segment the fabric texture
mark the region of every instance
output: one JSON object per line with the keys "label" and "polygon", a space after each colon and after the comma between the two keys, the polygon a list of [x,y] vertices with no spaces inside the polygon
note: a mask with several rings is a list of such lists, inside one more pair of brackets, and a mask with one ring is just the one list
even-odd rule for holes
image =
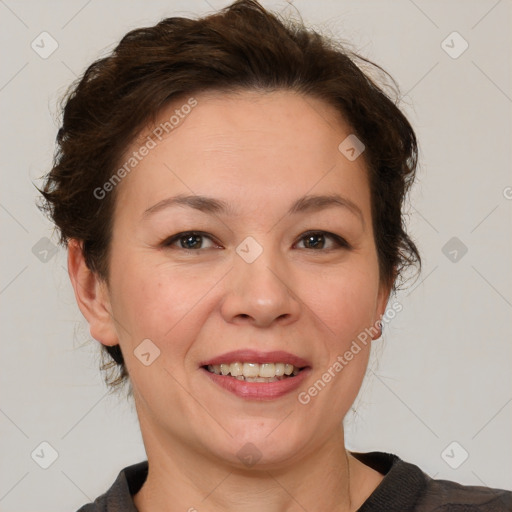
{"label": "fabric texture", "polygon": [[[481,486],[465,486],[452,481],[432,479],[417,466],[402,460],[397,455],[381,452],[371,452],[367,453],[349,452],[365,464],[385,475],[383,480],[358,510],[358,512],[490,512],[512,512],[512,491],[488,488]],[[147,478],[148,460],[123,468],[109,490],[94,501],[80,508],[77,512],[138,512],[131,497],[138,492]]]}

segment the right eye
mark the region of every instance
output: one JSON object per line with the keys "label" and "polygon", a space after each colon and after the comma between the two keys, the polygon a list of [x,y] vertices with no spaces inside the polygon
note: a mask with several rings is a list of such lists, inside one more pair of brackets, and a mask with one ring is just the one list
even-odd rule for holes
{"label": "right eye", "polygon": [[188,251],[195,252],[206,249],[213,248],[213,245],[209,247],[201,247],[203,239],[208,239],[213,242],[213,237],[203,232],[197,231],[187,231],[178,233],[164,240],[160,245],[163,247],[171,247],[177,243],[180,245],[176,248]]}

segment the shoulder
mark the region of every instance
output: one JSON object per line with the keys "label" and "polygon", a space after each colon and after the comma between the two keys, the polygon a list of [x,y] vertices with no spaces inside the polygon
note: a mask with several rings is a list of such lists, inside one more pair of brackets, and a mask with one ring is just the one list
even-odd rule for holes
{"label": "shoulder", "polygon": [[133,465],[126,467],[120,471],[116,480],[106,492],[97,498],[92,502],[84,505],[76,512],[137,512],[132,497],[142,486],[147,477],[148,467],[148,461],[144,461]]}
{"label": "shoulder", "polygon": [[385,475],[382,481],[358,511],[363,512],[371,512],[380,510],[410,512],[499,512],[512,510],[512,492],[507,490],[484,487],[463,485],[453,481],[443,480],[437,480],[430,477],[417,466],[402,460],[397,455],[380,452],[352,453],[356,458]]}
{"label": "shoulder", "polygon": [[491,512],[508,511],[512,511],[512,492],[508,490],[476,486],[463,485],[452,481],[442,480],[437,480],[428,478],[427,484],[416,509],[420,512],[426,511],[451,512],[461,512],[486,511]]}

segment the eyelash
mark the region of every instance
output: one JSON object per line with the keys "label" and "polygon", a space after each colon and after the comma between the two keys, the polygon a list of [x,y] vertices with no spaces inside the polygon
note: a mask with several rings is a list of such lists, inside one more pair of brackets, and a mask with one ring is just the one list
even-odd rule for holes
{"label": "eyelash", "polygon": [[[339,249],[344,249],[349,250],[352,248],[348,242],[343,238],[330,232],[322,231],[306,231],[297,241],[302,241],[308,237],[320,235],[326,238],[330,238],[339,246],[331,249],[318,249],[306,248],[305,250],[320,252],[328,252]],[[178,233],[164,240],[160,245],[165,248],[168,248],[181,239],[192,236],[198,236],[208,238],[213,242],[215,242],[212,236],[206,233],[199,231],[189,231]],[[179,246],[179,250],[189,253],[198,252],[207,249],[187,249]]]}

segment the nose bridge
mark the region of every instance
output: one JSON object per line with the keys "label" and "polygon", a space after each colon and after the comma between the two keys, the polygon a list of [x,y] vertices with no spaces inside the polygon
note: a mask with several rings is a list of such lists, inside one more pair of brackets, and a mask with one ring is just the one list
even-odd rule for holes
{"label": "nose bridge", "polygon": [[258,326],[268,325],[277,319],[283,321],[286,317],[290,322],[297,316],[299,307],[287,284],[288,278],[287,268],[279,255],[279,251],[271,246],[269,242],[260,237],[261,243],[253,237],[247,237],[236,249],[236,254],[234,258],[234,267],[230,273],[229,290],[223,306],[223,312],[227,320],[231,321],[241,318],[247,318]]}

